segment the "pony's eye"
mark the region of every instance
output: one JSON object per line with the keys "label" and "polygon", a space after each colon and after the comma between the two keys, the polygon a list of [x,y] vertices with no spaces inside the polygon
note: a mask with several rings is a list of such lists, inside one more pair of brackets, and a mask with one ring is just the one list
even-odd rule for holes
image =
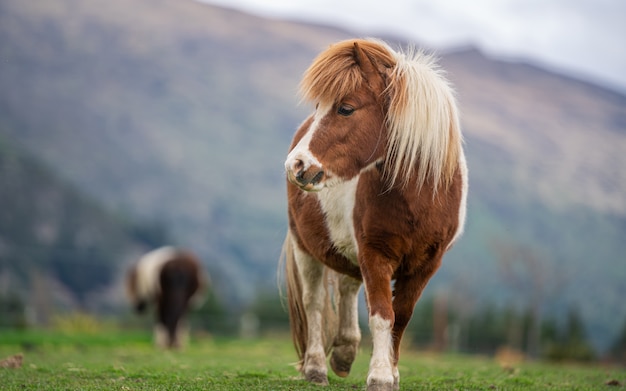
{"label": "pony's eye", "polygon": [[337,112],[339,115],[346,116],[350,116],[355,110],[354,108],[348,105],[344,104],[340,106],[339,106],[337,110]]}

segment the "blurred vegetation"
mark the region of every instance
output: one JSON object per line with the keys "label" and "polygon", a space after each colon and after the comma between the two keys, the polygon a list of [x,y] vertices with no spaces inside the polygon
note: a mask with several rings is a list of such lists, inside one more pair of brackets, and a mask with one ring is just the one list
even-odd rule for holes
{"label": "blurred vegetation", "polygon": [[568,360],[587,361],[592,361],[595,357],[594,348],[590,345],[585,327],[579,313],[573,309],[569,311],[564,327],[559,328],[554,326],[553,323],[548,325],[543,337],[544,341],[547,345],[544,353],[547,358],[556,361]]}
{"label": "blurred vegetation", "polygon": [[[601,357],[611,357],[604,354],[600,355],[591,344],[588,332],[579,311],[574,308],[570,309],[566,317],[544,316],[540,320],[533,319],[533,312],[529,310],[519,310],[510,305],[485,304],[470,312],[464,311],[462,302],[453,302],[430,297],[423,299],[419,302],[407,332],[412,341],[412,345],[424,349],[439,351],[449,351],[495,355],[504,348],[531,359],[543,359],[553,361],[575,361],[582,362],[591,361]],[[532,324],[537,321],[540,326],[538,341],[534,341]]]}
{"label": "blurred vegetation", "polygon": [[623,320],[621,331],[618,336],[613,343],[609,352],[610,358],[616,361],[620,362],[624,365],[626,365],[626,319]]}
{"label": "blurred vegetation", "polygon": [[10,292],[6,294],[0,294],[0,329],[13,329],[20,330],[25,329],[29,326],[27,319],[25,306],[23,301],[19,295],[14,292]]}
{"label": "blurred vegetation", "polygon": [[[538,354],[532,353],[532,315],[530,311],[517,310],[513,307],[488,304],[468,313],[464,311],[461,303],[430,296],[423,298],[418,304],[405,336],[410,348],[443,353],[448,352],[475,354],[498,357],[503,350],[514,353],[518,360],[544,360],[558,362],[590,362],[598,360],[626,364],[626,331],[614,340],[610,352],[598,353],[591,344],[585,324],[576,308],[571,308],[565,319],[554,317],[544,317],[540,322],[541,327]],[[249,307],[237,312],[229,311],[225,304],[218,301],[212,292],[208,292],[203,305],[191,311],[187,318],[193,335],[200,337],[256,338],[289,334],[288,316],[278,295],[271,293],[261,293]],[[140,335],[152,331],[153,313],[144,316],[115,314],[104,317],[77,311],[53,314],[48,332],[71,336],[90,335],[96,336],[107,334],[115,335],[127,333]],[[38,326],[27,323],[24,303],[17,297],[12,295],[7,297],[0,296],[0,333],[12,334],[19,330],[26,335],[37,334]],[[362,346],[369,346],[370,342],[367,321],[361,323],[363,335]],[[145,340],[150,338],[144,335],[140,339]]]}
{"label": "blurred vegetation", "polygon": [[53,316],[51,324],[51,330],[62,333],[73,334],[97,334],[114,331],[117,327],[112,320],[106,320],[84,312],[75,311],[62,315],[60,314]]}

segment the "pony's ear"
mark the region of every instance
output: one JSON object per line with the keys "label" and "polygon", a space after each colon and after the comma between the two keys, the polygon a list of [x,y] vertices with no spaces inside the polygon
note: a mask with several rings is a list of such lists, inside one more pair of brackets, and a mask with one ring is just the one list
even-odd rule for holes
{"label": "pony's ear", "polygon": [[382,74],[376,61],[365,52],[358,43],[356,40],[353,45],[354,45],[353,50],[354,59],[356,63],[361,69],[366,78],[372,86],[381,88],[379,89],[384,89],[384,80]]}

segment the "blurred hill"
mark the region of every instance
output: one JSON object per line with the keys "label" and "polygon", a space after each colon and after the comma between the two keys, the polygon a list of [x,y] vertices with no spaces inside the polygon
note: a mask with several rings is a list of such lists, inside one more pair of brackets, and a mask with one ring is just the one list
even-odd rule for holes
{"label": "blurred hill", "polygon": [[[276,286],[276,268],[286,228],[283,163],[292,134],[310,109],[298,106],[296,92],[300,76],[317,53],[333,42],[362,34],[325,27],[265,19],[190,1],[166,0],[138,0],[30,2],[7,0],[0,3],[0,136],[46,164],[51,171],[109,210],[131,221],[156,221],[166,226],[176,244],[187,246],[200,254],[212,276],[221,298],[240,305],[253,297],[257,289]],[[539,306],[543,312],[565,311],[570,305],[580,309],[598,346],[604,346],[616,335],[626,314],[622,299],[626,296],[626,171],[626,96],[550,72],[530,64],[490,59],[471,47],[441,54],[442,62],[458,91],[470,171],[469,215],[465,238],[450,252],[430,289],[461,298],[474,298],[468,307],[485,301],[508,302],[520,306]]]}
{"label": "blurred hill", "polygon": [[76,308],[94,310],[102,310],[111,306],[101,297],[119,277],[133,254],[138,255],[149,245],[150,239],[159,239],[150,233],[151,227],[135,225],[115,214],[108,212],[72,185],[58,178],[54,173],[35,158],[8,143],[0,135],[0,298],[19,292],[30,291],[30,303],[40,319],[55,308]]}

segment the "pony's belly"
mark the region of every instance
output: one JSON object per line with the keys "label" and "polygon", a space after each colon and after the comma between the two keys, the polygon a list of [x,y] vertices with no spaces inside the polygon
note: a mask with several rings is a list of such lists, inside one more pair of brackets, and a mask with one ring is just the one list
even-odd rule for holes
{"label": "pony's belly", "polygon": [[354,210],[356,190],[359,178],[359,175],[351,180],[341,183],[317,193],[318,199],[325,217],[325,224],[334,247],[336,251],[352,262],[354,264],[358,264],[357,257],[358,253],[356,240],[354,232],[353,210]]}

